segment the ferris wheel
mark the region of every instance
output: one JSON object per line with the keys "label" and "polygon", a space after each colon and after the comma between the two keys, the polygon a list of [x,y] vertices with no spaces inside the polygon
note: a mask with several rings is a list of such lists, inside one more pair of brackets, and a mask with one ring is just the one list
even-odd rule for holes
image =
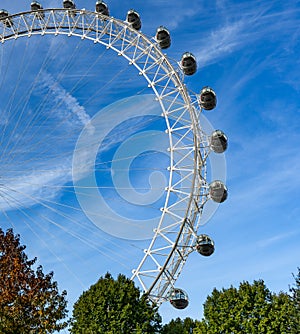
{"label": "ferris wheel", "polygon": [[[29,11],[11,15],[5,10],[0,10],[1,69],[2,113],[0,206],[2,217],[14,225],[16,218],[26,221],[29,227],[36,223],[35,216],[49,224],[57,225],[75,235],[73,231],[76,213],[80,212],[106,233],[118,237],[131,240],[150,239],[138,263],[132,271],[132,280],[136,281],[150,300],[158,304],[168,300],[175,308],[182,309],[188,306],[188,297],[184,290],[175,286],[176,282],[190,253],[196,251],[204,256],[210,256],[214,251],[214,241],[207,235],[199,232],[204,219],[205,207],[213,203],[219,204],[227,199],[227,189],[222,179],[208,179],[215,176],[209,172],[208,165],[211,155],[222,156],[227,147],[227,136],[220,130],[206,131],[201,121],[202,110],[213,110],[216,105],[216,95],[212,88],[204,86],[197,95],[189,91],[184,83],[185,76],[193,75],[197,69],[196,59],[192,53],[184,52],[179,62],[169,59],[164,52],[171,44],[170,32],[163,25],[158,28],[154,37],[149,38],[141,32],[142,21],[136,10],[129,10],[124,21],[110,16],[108,4],[97,0],[94,10],[78,9],[72,0],[64,0],[61,8],[44,9],[40,3],[33,1]],[[49,48],[56,43],[54,36],[64,36],[63,42],[56,49],[69,44],[70,40],[78,40],[81,44],[74,47],[75,51],[53,61],[53,56],[46,49],[41,49],[35,41],[47,38]],[[34,51],[27,52],[27,56],[22,55],[18,64],[21,70],[15,75],[15,64],[12,55],[23,39],[21,49],[26,50],[34,40]],[[87,111],[80,99],[90,86],[90,80],[95,80],[95,86],[102,75],[104,83],[100,89],[96,86],[84,96],[86,105],[101,109],[101,113]],[[84,54],[89,52],[86,45],[98,47],[97,62],[85,64]],[[141,85],[131,94],[132,68],[141,80]],[[124,83],[109,94],[106,89],[112,77]],[[119,59],[111,63],[112,53],[128,65],[128,72],[118,68]],[[72,92],[78,88],[78,100],[65,88],[72,81]],[[9,76],[14,74],[16,78],[14,84],[7,83]],[[79,74],[76,69],[83,64],[87,70]],[[120,201],[130,203],[129,208],[120,207]],[[141,192],[133,189],[133,184],[140,187]],[[35,71],[29,66],[39,64]],[[150,213],[140,218],[148,208]],[[59,159],[59,169],[54,167]],[[117,124],[110,124],[115,117]],[[131,167],[136,173],[128,173]],[[122,98],[116,97],[122,91]],[[106,67],[98,76],[97,72]],[[73,65],[78,60],[80,66]]]}

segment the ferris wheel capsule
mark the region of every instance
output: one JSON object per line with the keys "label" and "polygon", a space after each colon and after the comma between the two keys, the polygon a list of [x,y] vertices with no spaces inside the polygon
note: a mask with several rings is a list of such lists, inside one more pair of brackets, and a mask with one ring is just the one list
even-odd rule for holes
{"label": "ferris wheel capsule", "polygon": [[195,56],[191,53],[190,52],[186,52],[182,55],[181,62],[181,66],[183,71],[185,75],[192,75],[196,72],[197,68],[197,64]]}
{"label": "ferris wheel capsule", "polygon": [[213,89],[207,86],[203,88],[202,89],[200,93],[199,103],[202,108],[206,110],[211,110],[215,108],[217,103],[217,100],[216,95]]}
{"label": "ferris wheel capsule", "polygon": [[161,49],[166,49],[170,47],[171,43],[171,39],[169,31],[163,26],[161,26],[157,29],[156,34],[156,40],[158,43]]}
{"label": "ferris wheel capsule", "polygon": [[8,27],[12,27],[13,25],[12,19],[9,17],[10,15],[8,11],[4,9],[0,10],[0,20],[4,25]]}
{"label": "ferris wheel capsule", "polygon": [[104,2],[101,0],[100,0],[96,2],[96,12],[106,16],[109,16],[109,12],[108,5]]}
{"label": "ferris wheel capsule", "polygon": [[213,240],[207,235],[203,234],[202,234],[197,237],[196,245],[196,249],[198,253],[204,256],[209,256],[213,254],[215,249]]}
{"label": "ferris wheel capsule", "polygon": [[127,12],[126,20],[128,24],[129,23],[135,30],[140,30],[141,28],[141,20],[139,14],[134,10],[132,9]]}
{"label": "ferris wheel capsule", "polygon": [[173,288],[175,289],[172,289],[169,295],[169,300],[172,306],[177,309],[184,309],[188,306],[189,302],[188,296],[186,292],[184,290],[177,288]]}
{"label": "ferris wheel capsule", "polygon": [[214,180],[209,186],[209,194],[212,200],[218,203],[222,203],[223,202],[227,199],[228,193],[227,189],[223,182],[219,180]]}
{"label": "ferris wheel capsule", "polygon": [[31,1],[31,10],[34,11],[38,10],[43,9],[42,5],[38,2],[37,1],[33,1],[32,3]]}
{"label": "ferris wheel capsule", "polygon": [[222,153],[226,151],[228,144],[228,140],[226,135],[220,130],[216,130],[211,134],[210,139],[210,146],[212,150],[216,153]]}
{"label": "ferris wheel capsule", "polygon": [[74,1],[70,0],[64,0],[63,3],[63,7],[66,9],[76,9],[76,5],[75,5]]}
{"label": "ferris wheel capsule", "polygon": [[[31,11],[36,11],[41,10],[43,9],[42,5],[38,2],[37,1],[33,1],[32,3],[31,1]],[[37,15],[39,16],[37,17],[44,18],[44,16],[45,16],[43,12],[39,12]]]}

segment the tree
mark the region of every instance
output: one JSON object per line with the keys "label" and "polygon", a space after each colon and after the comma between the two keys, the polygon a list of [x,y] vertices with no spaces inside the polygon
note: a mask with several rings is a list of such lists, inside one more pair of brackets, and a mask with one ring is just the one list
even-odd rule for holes
{"label": "tree", "polygon": [[93,285],[79,297],[78,301],[74,304],[73,313],[73,317],[71,323],[71,333],[78,334],[131,334],[135,333],[140,334],[145,333],[149,334],[156,333],[160,330],[161,324],[161,318],[158,313],[156,306],[149,303],[145,295],[141,296],[140,291],[134,284],[134,283],[123,275],[119,275],[115,281],[108,272],[103,279],[101,276],[97,283]]}
{"label": "tree", "polygon": [[294,286],[290,287],[290,291],[292,295],[292,299],[295,307],[293,317],[292,315],[293,320],[292,327],[292,333],[299,333],[300,323],[300,268],[298,268],[298,273],[296,277],[293,273],[293,275],[295,282]]}
{"label": "tree", "polygon": [[258,280],[251,284],[247,282],[240,283],[238,290],[232,286],[228,289],[223,289],[219,291],[215,288],[210,296],[208,296],[204,304],[204,318],[194,331],[195,334],[200,334],[205,333],[209,334],[214,333],[245,333],[249,334],[266,333],[290,333],[292,322],[292,315],[294,310],[294,306],[291,298],[288,294],[281,292],[277,295],[269,291],[262,280]]}
{"label": "tree", "polygon": [[67,322],[61,322],[67,316],[66,303],[66,292],[58,293],[57,283],[53,280],[53,273],[44,274],[40,265],[35,272],[32,268],[36,261],[36,258],[30,261],[24,251],[26,247],[20,244],[20,239],[19,235],[14,235],[12,229],[7,230],[5,234],[0,228],[0,333],[4,334],[29,333],[52,333],[57,330],[63,329],[67,326]]}
{"label": "tree", "polygon": [[161,331],[161,334],[189,334],[193,333],[193,329],[196,327],[197,321],[194,320],[188,317],[183,320],[178,317],[174,320],[173,318],[168,324],[164,325]]}

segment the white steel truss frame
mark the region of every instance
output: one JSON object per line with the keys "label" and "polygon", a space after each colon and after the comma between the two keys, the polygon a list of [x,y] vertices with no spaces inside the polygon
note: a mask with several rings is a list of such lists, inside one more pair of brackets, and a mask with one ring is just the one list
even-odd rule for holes
{"label": "white steel truss frame", "polygon": [[[50,9],[35,11],[30,11],[12,15],[0,22],[0,41],[3,43],[9,40],[31,35],[60,35],[75,36],[101,44],[128,60],[129,64],[135,66],[139,74],[143,76],[156,96],[162,110],[162,114],[165,118],[169,142],[170,165],[168,169],[170,174],[166,195],[165,205],[161,210],[161,217],[148,248],[144,251],[144,255],[138,266],[133,272],[132,278],[138,281],[150,300],[158,304],[168,299],[169,290],[173,287],[189,255],[194,249],[198,229],[203,207],[208,200],[208,185],[206,179],[206,160],[210,151],[207,135],[202,132],[198,119],[201,109],[189,94],[183,82],[183,76],[179,67],[171,62],[158,46],[155,39],[146,37],[143,33],[135,30],[125,22],[111,17],[104,16],[98,13],[84,10]],[[174,203],[170,202],[170,194],[176,194],[178,200]],[[174,181],[173,174],[180,175],[180,181]]]}

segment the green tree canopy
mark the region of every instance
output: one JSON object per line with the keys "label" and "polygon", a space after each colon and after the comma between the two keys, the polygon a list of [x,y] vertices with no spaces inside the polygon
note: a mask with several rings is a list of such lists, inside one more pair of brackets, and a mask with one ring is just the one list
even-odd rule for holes
{"label": "green tree canopy", "polygon": [[20,244],[20,240],[19,235],[14,235],[12,229],[7,230],[5,234],[0,228],[0,334],[33,333],[52,333],[67,326],[67,322],[61,322],[67,316],[65,290],[59,295],[57,284],[53,279],[53,273],[44,274],[40,265],[35,271],[31,268],[35,264],[36,258],[30,261],[24,251],[26,247]]}
{"label": "green tree canopy", "polygon": [[282,334],[286,333],[290,333],[292,322],[292,315],[294,311],[294,305],[290,296],[285,293],[274,294],[269,291],[262,280],[258,280],[251,284],[248,282],[242,282],[238,289],[232,286],[228,289],[223,289],[220,291],[214,289],[211,295],[208,296],[204,304],[204,319],[197,326],[193,333],[195,334],[230,333],[245,333],[249,334],[278,333]]}
{"label": "green tree canopy", "polygon": [[292,299],[295,307],[294,313],[292,319],[293,317],[292,332],[294,334],[299,333],[300,325],[300,268],[298,268],[298,274],[293,276],[295,280],[295,284],[291,287],[290,286],[290,291],[292,295]]}
{"label": "green tree canopy", "polygon": [[123,275],[119,275],[115,281],[108,272],[104,277],[100,278],[97,283],[93,285],[79,297],[78,301],[74,304],[73,317],[71,323],[71,333],[78,334],[125,334],[142,333],[153,334],[159,332],[161,325],[161,318],[158,313],[157,307],[149,303],[145,295],[141,296],[140,291],[134,284],[134,283]]}
{"label": "green tree canopy", "polygon": [[198,322],[188,317],[183,320],[178,317],[179,318],[173,319],[169,322],[170,323],[164,325],[161,331],[161,334],[189,334],[193,333],[193,329],[194,329],[197,323]]}

